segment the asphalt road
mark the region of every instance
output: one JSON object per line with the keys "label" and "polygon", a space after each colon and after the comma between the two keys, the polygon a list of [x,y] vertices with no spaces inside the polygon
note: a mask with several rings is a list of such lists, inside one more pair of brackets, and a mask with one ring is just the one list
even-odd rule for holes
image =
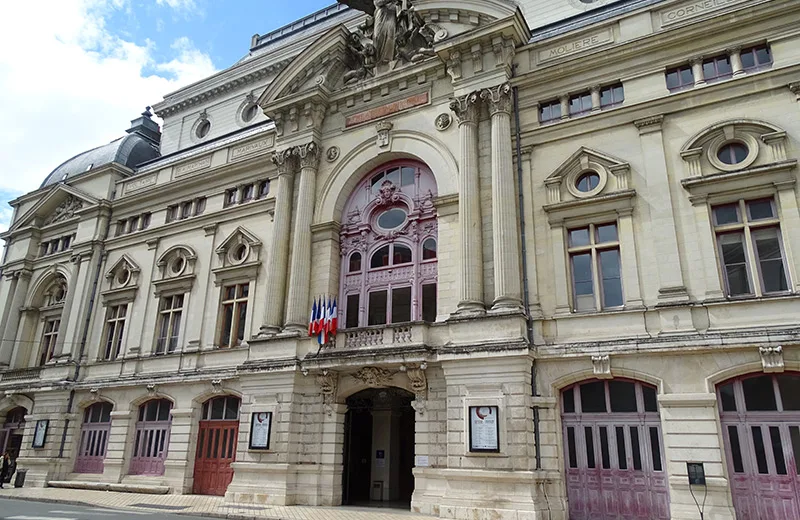
{"label": "asphalt road", "polygon": [[171,514],[169,512],[131,511],[85,506],[80,506],[52,503],[47,503],[6,499],[1,499],[0,504],[0,519],[7,520],[102,520],[106,519],[125,520],[202,520],[201,517]]}

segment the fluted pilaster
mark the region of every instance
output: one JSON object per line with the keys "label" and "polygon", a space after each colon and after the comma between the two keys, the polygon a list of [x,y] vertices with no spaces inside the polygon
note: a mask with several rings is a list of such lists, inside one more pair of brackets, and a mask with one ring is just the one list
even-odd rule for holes
{"label": "fluted pilaster", "polygon": [[293,193],[293,181],[297,160],[293,153],[294,149],[290,148],[285,150],[273,152],[272,160],[278,170],[278,187],[275,206],[272,245],[269,255],[268,272],[266,288],[266,306],[264,320],[259,335],[264,336],[279,332],[283,324],[287,274]]}
{"label": "fluted pilaster", "polygon": [[457,117],[459,124],[460,148],[459,205],[460,253],[460,290],[457,314],[484,312],[482,223],[481,218],[479,171],[478,168],[478,121],[480,106],[480,98],[477,92],[452,100],[450,107]]}
{"label": "fluted pilaster", "polygon": [[9,366],[12,358],[21,315],[21,308],[23,307],[27,293],[32,272],[25,270],[21,270],[11,273],[5,274],[6,280],[11,286],[9,293],[9,303],[10,307],[8,310],[4,328],[2,332],[2,341],[0,344],[0,366]]}
{"label": "fluted pilaster", "polygon": [[495,295],[492,310],[518,310],[522,308],[518,217],[513,167],[511,129],[511,112],[512,108],[511,89],[509,83],[481,91],[481,98],[488,103],[491,118],[492,180],[493,236]]}
{"label": "fluted pilaster", "polygon": [[316,177],[321,152],[319,147],[316,143],[313,142],[296,147],[294,152],[299,161],[300,169],[298,200],[292,239],[292,256],[289,279],[289,292],[285,328],[302,331],[307,329],[307,322],[309,311],[311,268],[311,226],[313,218],[316,195]]}

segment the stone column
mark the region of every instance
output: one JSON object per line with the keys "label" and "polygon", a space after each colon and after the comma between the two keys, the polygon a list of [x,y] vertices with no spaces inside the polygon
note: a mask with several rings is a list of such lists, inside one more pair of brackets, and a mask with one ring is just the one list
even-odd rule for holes
{"label": "stone column", "polygon": [[563,95],[558,99],[560,99],[561,113],[561,119],[568,119],[570,115],[569,112],[569,95]]}
{"label": "stone column", "polygon": [[480,112],[480,98],[476,92],[453,100],[450,107],[455,114],[459,122],[460,148],[459,205],[460,257],[460,290],[458,307],[455,314],[484,313],[482,222],[480,200],[480,189],[478,155],[478,120]]}
{"label": "stone column", "polygon": [[705,299],[710,300],[720,299],[724,296],[716,254],[717,246],[713,230],[711,226],[711,215],[708,207],[707,196],[689,197],[693,207],[694,219],[697,232],[697,245],[701,253],[703,261],[702,271],[705,284]]}
{"label": "stone column", "polygon": [[2,343],[0,343],[0,367],[6,367],[10,366],[11,361],[15,346],[21,315],[21,309],[24,305],[27,294],[32,273],[27,270],[21,270],[5,274],[6,280],[11,286],[9,293],[10,308],[8,309],[7,316],[2,333]]}
{"label": "stone column", "polygon": [[601,110],[601,88],[599,85],[591,86],[592,108],[593,112]]}
{"label": "stone column", "polygon": [[556,306],[555,315],[567,315],[571,313],[572,309],[570,305],[570,297],[572,285],[569,279],[569,260],[565,246],[564,228],[562,222],[551,222],[550,227],[550,239],[553,257]]}
{"label": "stone column", "polygon": [[778,191],[778,200],[781,210],[780,216],[781,220],[781,230],[784,242],[789,247],[784,247],[788,265],[787,270],[790,280],[790,284],[794,282],[794,291],[800,290],[800,213],[795,192],[794,180],[775,184]]}
{"label": "stone column", "polygon": [[80,310],[82,301],[90,290],[91,282],[88,278],[89,271],[83,263],[91,259],[89,255],[78,254],[71,257],[71,261],[74,266],[74,271],[69,284],[61,316],[60,330],[55,344],[52,362],[59,360],[65,361],[71,358],[72,348],[78,346],[82,338],[83,321]]}
{"label": "stone column", "polygon": [[300,173],[298,199],[292,238],[292,255],[289,278],[288,299],[285,328],[302,332],[307,329],[307,322],[309,311],[311,267],[311,225],[313,220],[314,208],[316,197],[316,177],[321,152],[319,146],[314,142],[296,147],[295,151],[300,163]]}
{"label": "stone column", "polygon": [[699,56],[692,59],[691,63],[694,79],[694,84],[696,87],[706,85],[703,69],[703,57]]}
{"label": "stone column", "polygon": [[627,209],[617,211],[618,217],[621,262],[623,287],[625,299],[625,307],[629,309],[634,308],[641,308],[643,304],[640,287],[638,269],[639,264],[635,249],[635,242],[632,216],[633,208],[625,208]]}
{"label": "stone column", "polygon": [[737,46],[729,49],[728,51],[734,77],[739,76],[745,74],[744,68],[741,59],[741,47]]}
{"label": "stone column", "polygon": [[521,290],[519,232],[515,178],[513,166],[511,128],[511,115],[512,105],[510,84],[506,84],[483,90],[481,96],[489,105],[491,118],[492,183],[493,235],[495,294],[492,310],[522,310]]}
{"label": "stone column", "polygon": [[280,331],[283,324],[289,245],[293,192],[293,180],[296,163],[292,148],[273,153],[272,160],[278,170],[278,187],[275,206],[272,241],[267,268],[268,273],[265,293],[266,297],[266,306],[263,324],[259,333],[262,337],[274,334]]}

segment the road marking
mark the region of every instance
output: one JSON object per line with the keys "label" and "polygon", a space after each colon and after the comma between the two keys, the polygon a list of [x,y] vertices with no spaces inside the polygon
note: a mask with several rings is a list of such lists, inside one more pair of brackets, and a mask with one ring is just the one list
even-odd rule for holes
{"label": "road marking", "polygon": [[39,516],[27,516],[22,515],[16,516],[6,517],[7,520],[79,520],[76,518],[55,517],[47,516],[49,517]]}
{"label": "road marking", "polygon": [[57,510],[49,511],[49,513],[54,514],[84,515],[95,516],[107,516],[108,513],[120,514],[141,515],[149,516],[154,513],[138,511],[132,511],[121,509],[113,509],[93,508],[88,511],[71,511]]}

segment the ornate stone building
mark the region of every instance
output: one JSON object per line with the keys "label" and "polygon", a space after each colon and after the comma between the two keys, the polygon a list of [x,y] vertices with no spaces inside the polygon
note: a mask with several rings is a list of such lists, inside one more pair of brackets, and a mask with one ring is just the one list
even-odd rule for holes
{"label": "ornate stone building", "polygon": [[[800,133],[800,5],[794,0],[413,0],[351,0],[254,39],[243,60],[203,81],[167,95],[155,108],[161,128],[144,112],[123,138],[70,159],[51,173],[39,189],[14,200],[0,283],[0,440],[28,471],[25,485],[224,494],[231,502],[334,505],[382,501],[443,518],[574,519],[696,519],[702,494],[706,518],[800,519],[800,219],[796,183]],[[323,346],[307,334],[312,303],[337,298],[339,332]]]}

